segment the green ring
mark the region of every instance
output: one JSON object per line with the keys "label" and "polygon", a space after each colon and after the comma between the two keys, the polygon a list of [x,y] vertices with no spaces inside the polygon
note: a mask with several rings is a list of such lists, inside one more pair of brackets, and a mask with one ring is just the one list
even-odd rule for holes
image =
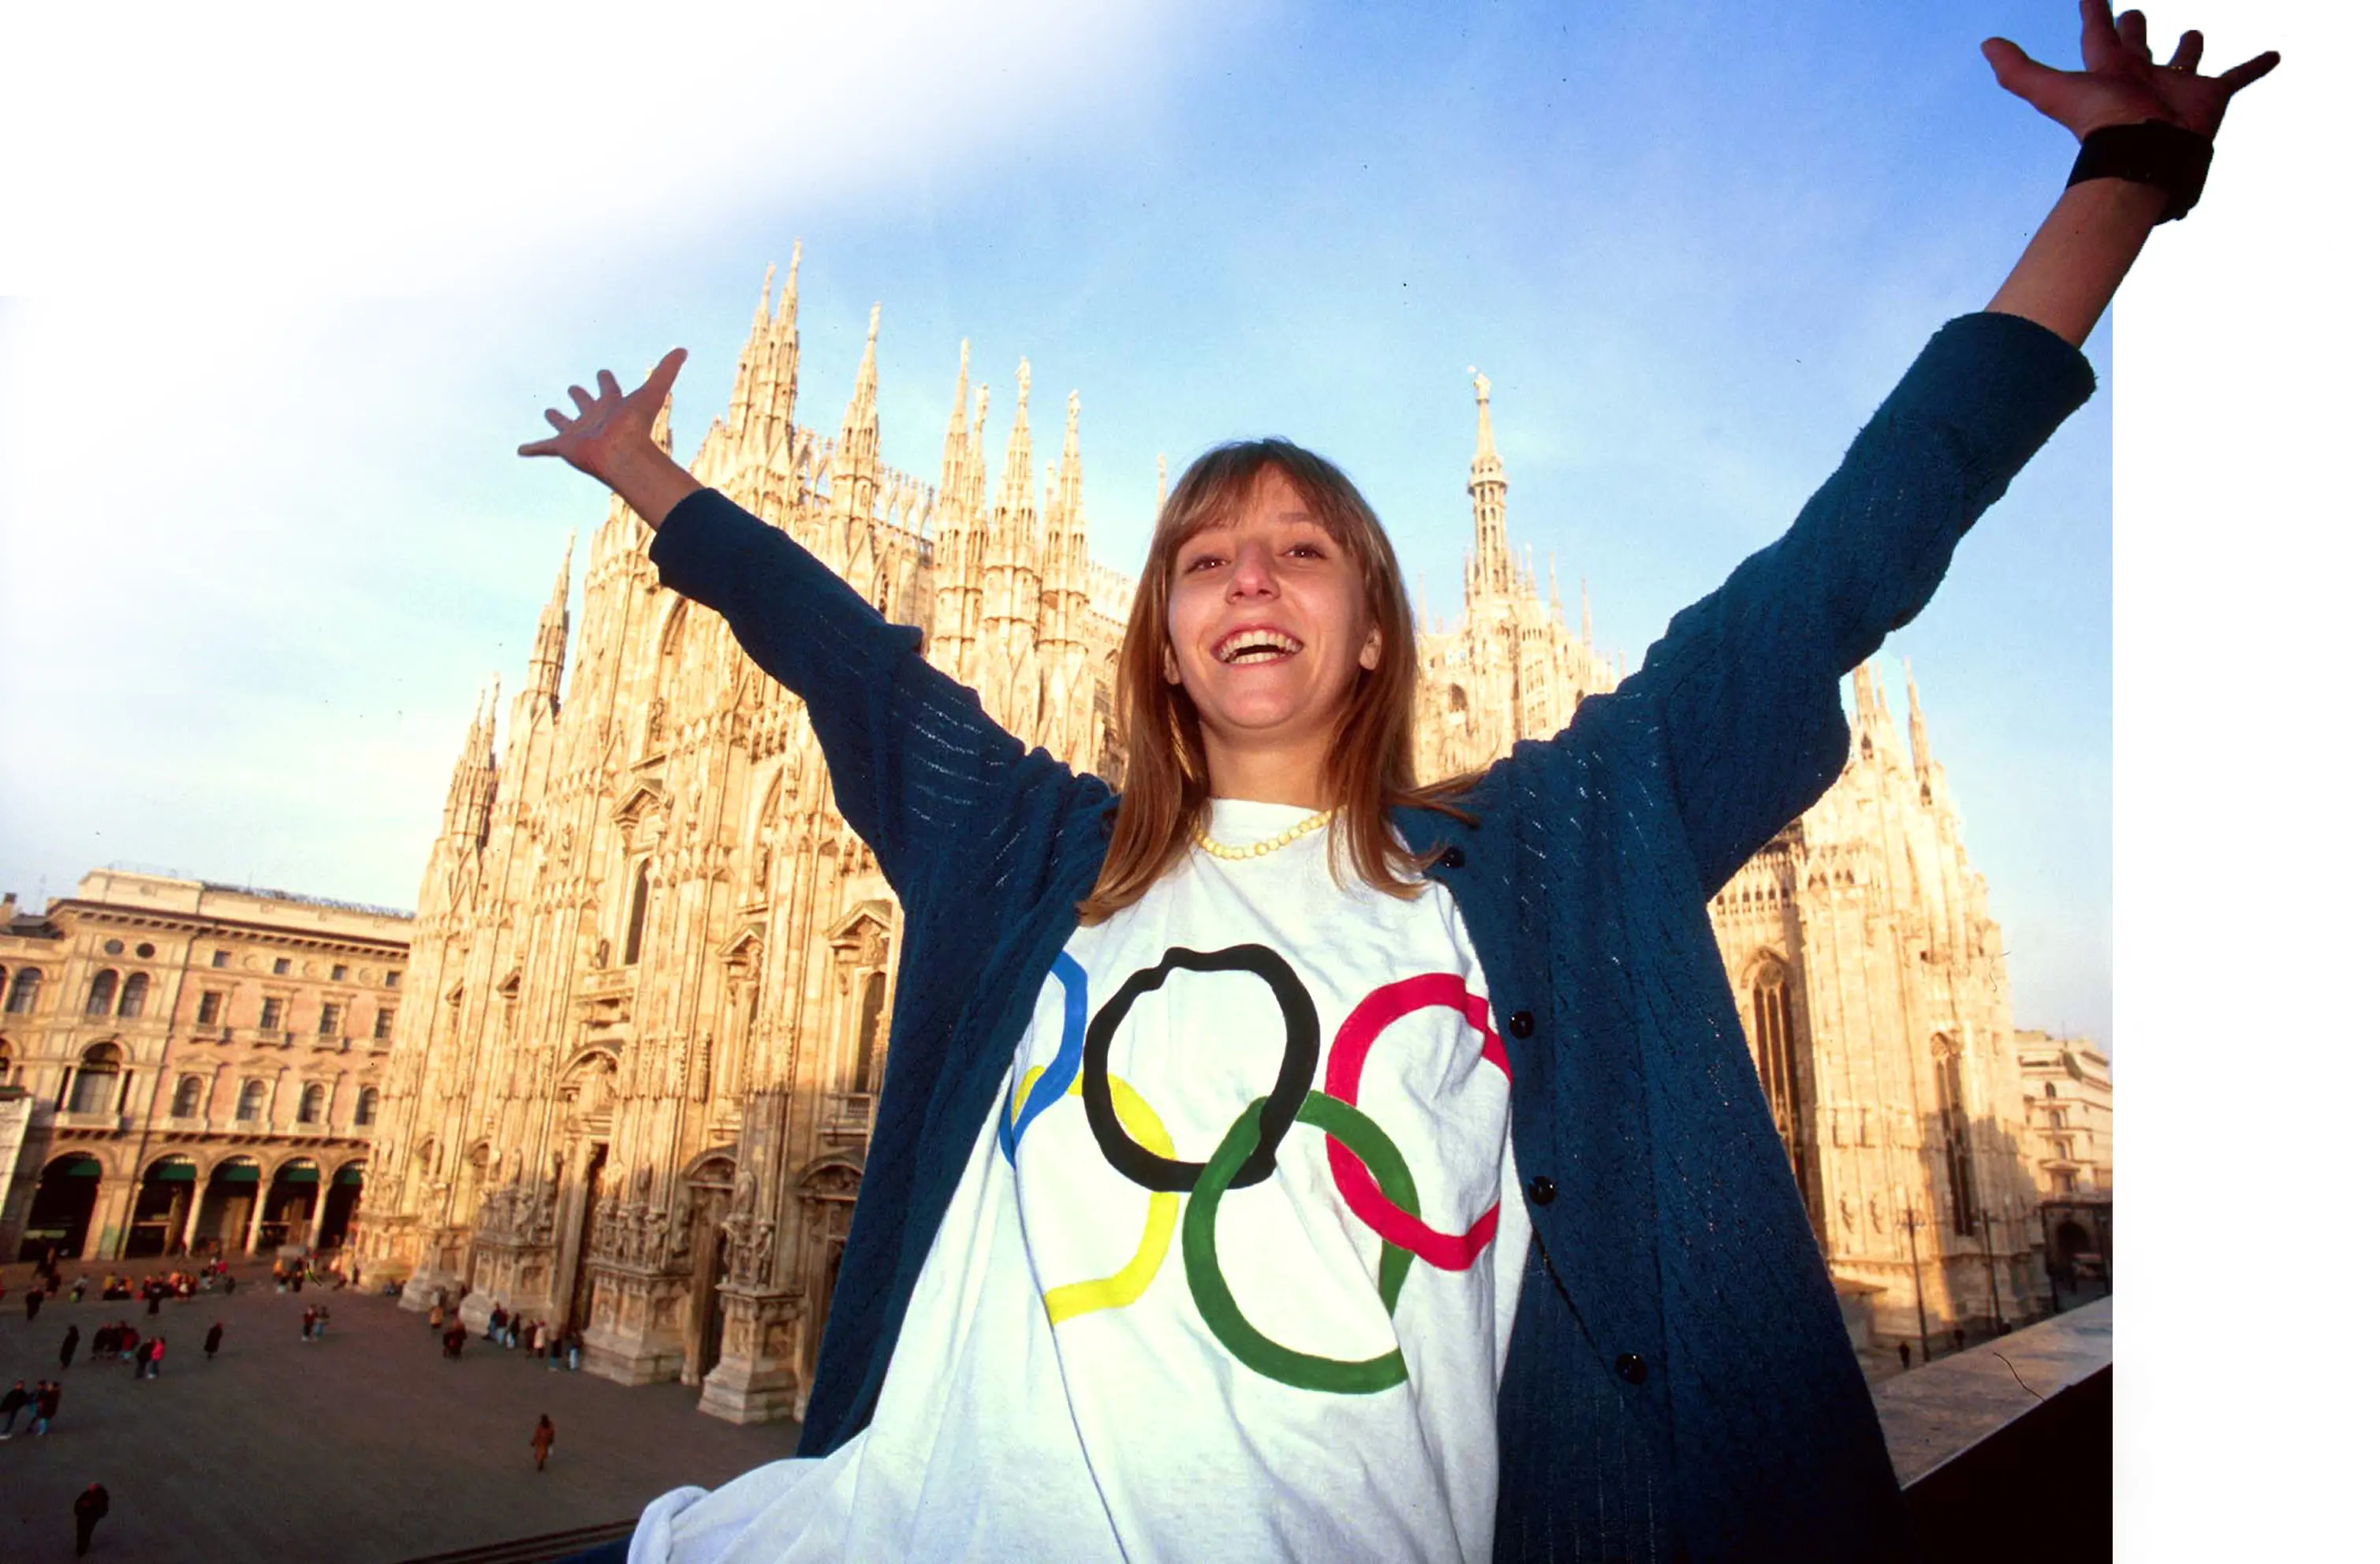
{"label": "green ring", "polygon": [[[1199,1313],[1218,1340],[1245,1366],[1274,1380],[1301,1388],[1340,1394],[1371,1394],[1406,1381],[1408,1372],[1400,1348],[1366,1361],[1340,1360],[1296,1352],[1257,1332],[1239,1310],[1220,1270],[1214,1233],[1221,1194],[1257,1144],[1266,1097],[1249,1103],[1216,1148],[1193,1186],[1184,1220],[1183,1248],[1187,1283]],[[1369,1170],[1392,1205],[1418,1213],[1417,1189],[1405,1160],[1384,1131],[1353,1105],[1310,1089],[1294,1118],[1345,1144]],[[1378,1279],[1378,1295],[1391,1316],[1415,1256],[1410,1251],[1384,1242]]]}

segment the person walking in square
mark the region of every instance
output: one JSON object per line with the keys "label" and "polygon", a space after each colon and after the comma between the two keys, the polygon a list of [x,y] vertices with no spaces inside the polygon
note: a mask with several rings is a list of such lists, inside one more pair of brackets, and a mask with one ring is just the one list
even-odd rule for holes
{"label": "person walking in square", "polygon": [[110,1501],[107,1490],[99,1483],[93,1482],[74,1499],[72,1508],[76,1530],[76,1556],[79,1558],[88,1554],[96,1524],[109,1512]]}
{"label": "person walking in square", "polygon": [[45,1437],[62,1401],[62,1386],[55,1381],[40,1380],[34,1394],[34,1416],[28,1432]]}
{"label": "person walking in square", "polygon": [[301,1317],[301,1342],[309,1342],[312,1340],[316,1312],[310,1304],[305,1309]]}
{"label": "person walking in square", "polygon": [[22,1380],[18,1378],[4,1395],[0,1395],[0,1440],[13,1437],[14,1425],[18,1414],[33,1399]]}
{"label": "person walking in square", "polygon": [[159,1335],[149,1341],[145,1353],[146,1366],[145,1378],[153,1379],[159,1376],[166,1345],[164,1337]]}
{"label": "person walking in square", "polygon": [[204,1354],[208,1361],[213,1361],[220,1348],[224,1334],[224,1326],[219,1320],[211,1326],[203,1340]]}
{"label": "person walking in square", "polygon": [[530,1447],[534,1454],[537,1471],[541,1473],[545,1470],[548,1456],[555,1439],[555,1427],[548,1414],[541,1413],[530,1438]]}
{"label": "person walking in square", "polygon": [[330,1311],[326,1305],[317,1305],[314,1310],[314,1316],[312,1329],[312,1339],[318,1341],[322,1339],[326,1331]]}
{"label": "person walking in square", "polygon": [[62,1343],[59,1355],[59,1367],[63,1371],[70,1367],[74,1356],[79,1345],[81,1334],[78,1324],[70,1324]]}
{"label": "person walking in square", "polygon": [[44,1301],[44,1294],[38,1282],[27,1291],[24,1305],[27,1322],[29,1326],[36,1320]]}

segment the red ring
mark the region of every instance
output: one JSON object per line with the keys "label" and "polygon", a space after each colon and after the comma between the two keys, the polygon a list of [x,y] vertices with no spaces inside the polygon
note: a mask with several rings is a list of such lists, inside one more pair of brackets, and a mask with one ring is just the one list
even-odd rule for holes
{"label": "red ring", "polygon": [[[1390,1023],[1428,1007],[1457,1009],[1483,1038],[1481,1058],[1512,1078],[1504,1046],[1490,1024],[1486,997],[1469,992],[1459,975],[1440,973],[1420,975],[1381,986],[1357,1003],[1335,1036],[1328,1059],[1323,1089],[1328,1096],[1357,1107],[1362,1069],[1373,1044]],[[1327,1154],[1334,1182],[1354,1214],[1380,1237],[1438,1268],[1453,1272],[1467,1268],[1496,1233],[1500,1200],[1467,1231],[1459,1234],[1439,1231],[1391,1203],[1356,1154],[1334,1138],[1326,1139]]]}

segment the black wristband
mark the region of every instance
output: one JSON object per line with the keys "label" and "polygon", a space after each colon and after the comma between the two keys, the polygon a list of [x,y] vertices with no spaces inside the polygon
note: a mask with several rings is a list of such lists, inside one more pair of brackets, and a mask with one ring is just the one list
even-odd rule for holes
{"label": "black wristband", "polygon": [[2109,176],[2153,186],[2166,192],[2168,201],[2158,222],[2180,219],[2193,207],[2201,195],[2212,156],[2212,139],[2168,122],[2153,121],[2098,128],[2084,138],[2067,185]]}

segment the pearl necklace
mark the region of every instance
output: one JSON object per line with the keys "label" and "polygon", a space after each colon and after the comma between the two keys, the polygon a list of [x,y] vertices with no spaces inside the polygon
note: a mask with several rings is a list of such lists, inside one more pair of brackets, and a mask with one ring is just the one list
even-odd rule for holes
{"label": "pearl necklace", "polygon": [[1193,839],[1197,846],[1214,857],[1228,860],[1247,860],[1269,855],[1329,824],[1337,812],[1336,807],[1318,812],[1274,836],[1248,845],[1228,845],[1216,842],[1203,828],[1194,827]]}

